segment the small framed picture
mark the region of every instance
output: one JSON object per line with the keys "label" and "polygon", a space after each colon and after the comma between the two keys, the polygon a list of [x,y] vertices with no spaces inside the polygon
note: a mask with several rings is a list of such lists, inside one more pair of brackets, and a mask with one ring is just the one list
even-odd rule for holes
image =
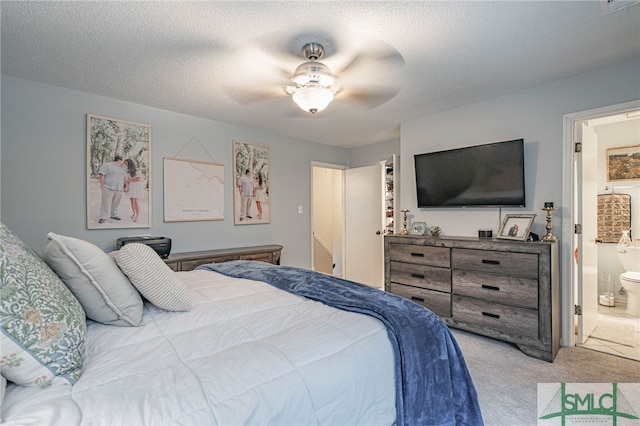
{"label": "small framed picture", "polygon": [[411,224],[410,233],[412,235],[424,235],[425,232],[427,227],[425,222],[414,222]]}
{"label": "small framed picture", "polygon": [[535,214],[506,214],[497,236],[498,239],[504,239],[526,241],[536,216]]}

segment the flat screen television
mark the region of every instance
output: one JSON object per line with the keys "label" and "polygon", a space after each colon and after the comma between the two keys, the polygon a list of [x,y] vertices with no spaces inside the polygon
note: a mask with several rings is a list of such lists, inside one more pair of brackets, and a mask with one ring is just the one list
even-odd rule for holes
{"label": "flat screen television", "polygon": [[524,139],[517,139],[468,147],[414,155],[418,208],[443,207],[525,207]]}

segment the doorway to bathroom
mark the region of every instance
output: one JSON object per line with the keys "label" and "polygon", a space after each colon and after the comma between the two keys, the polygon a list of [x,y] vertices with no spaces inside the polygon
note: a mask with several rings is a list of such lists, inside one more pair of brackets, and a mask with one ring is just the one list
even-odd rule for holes
{"label": "doorway to bathroom", "polygon": [[[615,227],[630,227],[633,240],[640,239],[640,179],[611,179],[607,172],[607,155],[621,148],[640,145],[640,101],[627,103],[565,116],[564,206],[570,206],[568,216],[564,215],[571,225],[563,227],[563,282],[572,284],[562,288],[564,302],[563,311],[563,345],[576,345],[633,359],[640,360],[640,318],[626,312],[628,293],[618,278],[624,271],[616,250],[620,229],[616,230],[618,237],[612,238],[611,232],[603,239],[603,226],[614,222]],[[630,199],[630,224],[624,221],[624,215],[619,210],[606,211],[604,201],[612,199]]]}

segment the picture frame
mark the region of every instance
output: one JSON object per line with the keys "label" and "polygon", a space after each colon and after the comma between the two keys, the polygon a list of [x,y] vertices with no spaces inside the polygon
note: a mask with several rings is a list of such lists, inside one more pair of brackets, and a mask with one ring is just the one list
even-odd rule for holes
{"label": "picture frame", "polygon": [[265,224],[271,222],[272,191],[270,175],[270,149],[268,145],[237,141],[233,141],[234,187],[234,225]]}
{"label": "picture frame", "polygon": [[410,234],[413,235],[424,235],[427,228],[427,226],[425,222],[412,222],[410,230]]}
{"label": "picture frame", "polygon": [[151,160],[151,126],[119,119],[87,114],[87,174],[86,197],[88,229],[133,228],[151,228],[152,213],[151,190],[152,175]]}
{"label": "picture frame", "polygon": [[163,157],[164,195],[164,222],[205,221],[224,220],[224,165],[219,163],[170,157]]}
{"label": "picture frame", "polygon": [[627,181],[640,180],[640,145],[635,145],[633,146],[629,146],[609,148],[606,151],[606,167],[607,181],[611,182],[620,181]]}
{"label": "picture frame", "polygon": [[506,214],[504,218],[496,238],[501,239],[524,241],[526,241],[533,225],[536,214]]}

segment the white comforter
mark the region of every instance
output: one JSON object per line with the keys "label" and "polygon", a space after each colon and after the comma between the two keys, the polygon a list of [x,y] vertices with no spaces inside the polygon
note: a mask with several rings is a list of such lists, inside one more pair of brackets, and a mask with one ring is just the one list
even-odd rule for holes
{"label": "white comforter", "polygon": [[214,272],[199,270],[179,273],[179,277],[189,288],[193,303],[192,311],[184,313],[167,312],[146,304],[142,327],[119,327],[90,323],[87,332],[87,356],[83,373],[76,385],[41,390],[9,384],[1,415],[6,424],[109,425],[163,425],[167,424],[206,425],[276,424],[287,425],[322,424],[340,425],[353,424],[392,424],[395,419],[394,355],[384,327],[378,320],[359,314],[340,311],[282,291],[262,282],[234,279]]}

